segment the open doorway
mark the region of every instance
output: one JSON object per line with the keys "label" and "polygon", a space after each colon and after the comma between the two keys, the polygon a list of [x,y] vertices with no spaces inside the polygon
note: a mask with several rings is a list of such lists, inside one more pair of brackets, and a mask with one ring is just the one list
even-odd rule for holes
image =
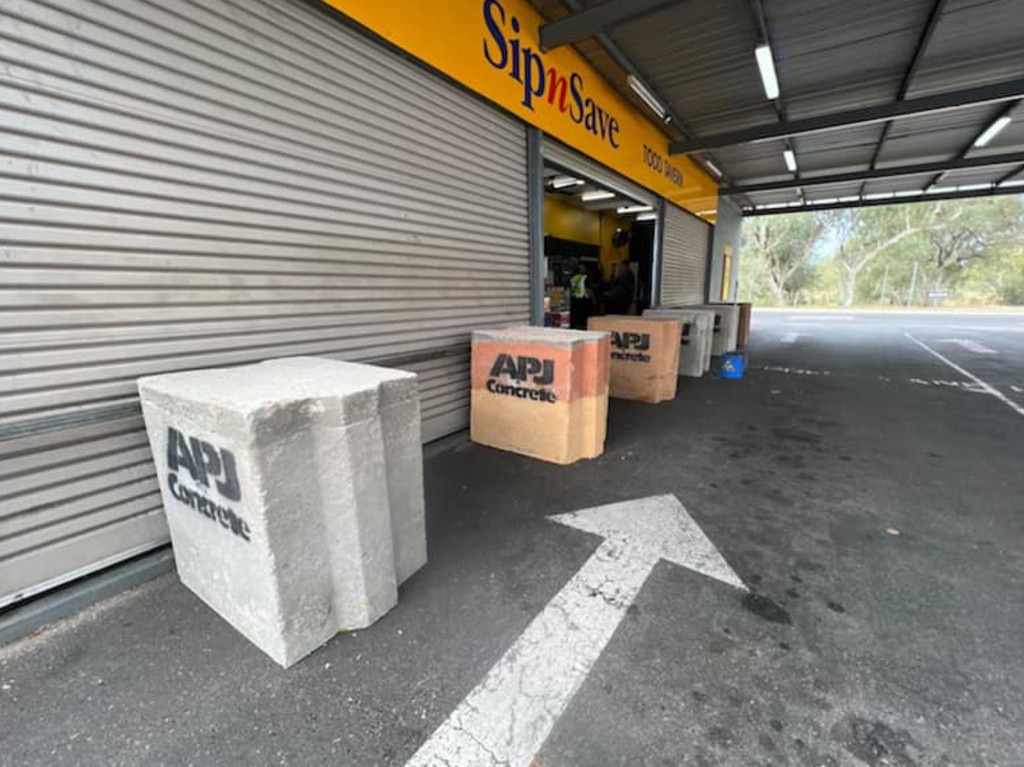
{"label": "open doorway", "polygon": [[587,316],[609,314],[638,314],[651,303],[657,213],[651,205],[628,196],[582,173],[546,160],[543,173],[544,195],[543,216],[545,281],[544,290],[545,324],[549,326],[585,328]]}

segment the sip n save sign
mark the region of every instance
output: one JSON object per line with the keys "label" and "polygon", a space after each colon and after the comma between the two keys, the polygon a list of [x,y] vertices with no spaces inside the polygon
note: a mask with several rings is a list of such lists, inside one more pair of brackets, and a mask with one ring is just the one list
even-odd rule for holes
{"label": "sip n save sign", "polygon": [[614,88],[569,45],[541,54],[538,30],[544,19],[524,0],[449,0],[431,3],[420,0],[322,0],[395,45],[529,123],[676,204],[695,212],[717,207],[717,187],[714,181],[687,157],[669,158],[666,135]]}

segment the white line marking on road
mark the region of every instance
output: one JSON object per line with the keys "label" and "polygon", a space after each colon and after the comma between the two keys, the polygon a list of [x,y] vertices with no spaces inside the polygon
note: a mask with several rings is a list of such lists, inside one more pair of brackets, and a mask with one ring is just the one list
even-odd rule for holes
{"label": "white line marking on road", "polygon": [[596,551],[525,630],[479,684],[412,757],[405,767],[528,767],[591,670],[656,564],[663,558],[746,591],[746,587],[673,494],[601,506],[551,518],[555,521],[603,537]]}
{"label": "white line marking on road", "polygon": [[1016,393],[1024,393],[1024,389],[1015,385],[1011,385],[1010,388]]}
{"label": "white line marking on road", "polygon": [[945,339],[938,339],[937,343],[951,343],[956,344],[973,353],[987,355],[998,355],[999,352],[971,339],[951,338]]}
{"label": "white line marking on road", "polygon": [[910,334],[904,333],[905,336],[919,346],[964,376],[970,379],[980,386],[984,391],[998,399],[1024,418],[1024,408],[984,381],[947,358]]}
{"label": "white line marking on road", "polygon": [[767,372],[773,372],[798,375],[813,376],[830,376],[832,372],[826,371],[785,367],[781,366],[763,365],[760,369]]}
{"label": "white line marking on road", "polygon": [[931,381],[915,378],[911,378],[908,382],[915,385],[954,388],[974,393],[988,394],[989,392],[973,381],[958,381],[942,380],[936,379]]}
{"label": "white line marking on road", "polygon": [[1024,324],[1019,325],[999,325],[1001,326],[989,325],[982,326],[974,325],[944,325],[935,327],[924,325],[917,326],[922,329],[927,330],[964,331],[1003,332],[1020,333],[1024,333]]}
{"label": "white line marking on road", "polygon": [[799,339],[803,337],[803,334],[797,333],[786,333],[780,338],[780,342],[784,344],[792,344],[796,343]]}
{"label": "white line marking on road", "polygon": [[837,321],[844,322],[855,321],[857,318],[852,315],[789,315],[786,320],[792,322],[809,322],[832,321]]}

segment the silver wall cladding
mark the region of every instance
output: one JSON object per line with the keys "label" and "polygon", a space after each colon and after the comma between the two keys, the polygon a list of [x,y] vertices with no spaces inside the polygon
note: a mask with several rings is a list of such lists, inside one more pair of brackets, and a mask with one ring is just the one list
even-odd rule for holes
{"label": "silver wall cladding", "polygon": [[474,328],[529,320],[526,154],[523,126],[351,29],[316,3],[285,0],[178,0],[173,3],[34,0],[0,5],[4,65],[0,70],[0,382],[0,606],[166,540],[167,535],[137,407],[135,381],[139,376],[293,355],[319,355],[400,366],[420,374],[426,441],[462,428],[468,423],[468,333]]}
{"label": "silver wall cladding", "polygon": [[662,262],[661,306],[683,306],[704,303],[707,299],[705,294],[711,230],[711,226],[684,210],[670,203],[666,203],[665,208]]}

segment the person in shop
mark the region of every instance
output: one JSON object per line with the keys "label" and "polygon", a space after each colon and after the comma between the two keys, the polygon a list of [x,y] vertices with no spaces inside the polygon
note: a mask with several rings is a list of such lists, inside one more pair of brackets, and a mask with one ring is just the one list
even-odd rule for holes
{"label": "person in shop", "polygon": [[586,330],[593,294],[592,289],[588,282],[588,274],[585,266],[580,262],[576,267],[570,279],[570,325],[571,329]]}
{"label": "person in shop", "polygon": [[634,276],[627,262],[620,261],[615,264],[613,278],[607,296],[607,310],[609,314],[616,315],[629,314],[635,292],[636,285]]}

